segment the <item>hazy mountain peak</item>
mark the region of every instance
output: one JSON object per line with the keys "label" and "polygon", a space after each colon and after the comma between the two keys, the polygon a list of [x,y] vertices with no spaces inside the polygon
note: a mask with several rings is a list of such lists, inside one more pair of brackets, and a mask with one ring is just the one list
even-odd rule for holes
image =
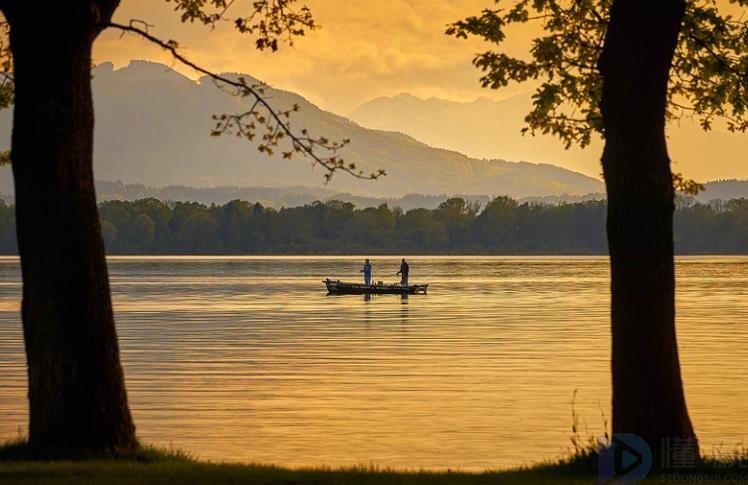
{"label": "hazy mountain peak", "polygon": [[146,83],[152,84],[157,83],[169,83],[172,85],[182,86],[193,85],[194,81],[164,64],[145,60],[131,60],[128,64],[119,68],[115,69],[113,64],[109,62],[102,63],[96,66],[93,70],[94,85],[101,85],[105,83],[117,84],[121,84],[126,82],[139,84]]}
{"label": "hazy mountain peak", "polygon": [[95,66],[93,70],[96,75],[96,73],[101,74],[106,73],[110,73],[114,71],[114,65],[112,62],[108,61],[107,62],[103,62],[95,65]]}
{"label": "hazy mountain peak", "polygon": [[[422,99],[412,94],[404,92],[402,92],[393,97],[392,99],[399,101],[422,101]],[[389,99],[391,98],[385,97],[380,97],[376,99]]]}
{"label": "hazy mountain peak", "polygon": [[[254,85],[264,85],[264,82],[250,75],[242,73],[232,72],[223,72],[218,74],[219,76],[235,81],[239,81],[239,78],[243,78],[246,83],[251,86]],[[198,81],[201,84],[206,82],[213,83],[213,79],[209,76],[205,75],[200,77]]]}

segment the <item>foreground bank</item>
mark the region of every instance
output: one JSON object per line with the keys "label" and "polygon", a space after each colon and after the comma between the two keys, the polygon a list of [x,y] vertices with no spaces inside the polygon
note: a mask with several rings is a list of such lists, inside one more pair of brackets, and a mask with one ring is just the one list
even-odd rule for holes
{"label": "foreground bank", "polygon": [[[34,461],[18,459],[16,445],[0,447],[0,483],[7,485],[38,483],[58,485],[82,483],[116,485],[143,484],[211,484],[312,485],[330,484],[339,485],[384,485],[395,484],[406,485],[477,484],[565,484],[569,485],[599,483],[597,460],[593,453],[585,452],[580,457],[563,459],[557,462],[510,470],[469,473],[457,471],[396,471],[365,466],[339,469],[309,468],[293,469],[262,465],[249,465],[201,462],[179,453],[174,453],[146,450],[126,459],[66,461]],[[671,482],[683,484],[712,483],[736,483],[748,480],[748,472],[743,465],[744,460],[710,461],[681,472],[649,477],[645,483],[666,483]]]}
{"label": "foreground bank", "polygon": [[475,474],[418,472],[408,473],[359,469],[339,470],[292,470],[272,467],[176,462],[143,463],[135,462],[102,462],[31,463],[27,462],[11,463],[0,466],[0,482],[6,485],[27,483],[64,484],[77,484],[82,483],[115,485],[152,483],[165,484],[230,484],[239,483],[262,484],[356,484],[493,484],[497,483],[540,484],[552,483],[585,484],[593,482],[593,476],[569,475],[548,470],[532,470]]}

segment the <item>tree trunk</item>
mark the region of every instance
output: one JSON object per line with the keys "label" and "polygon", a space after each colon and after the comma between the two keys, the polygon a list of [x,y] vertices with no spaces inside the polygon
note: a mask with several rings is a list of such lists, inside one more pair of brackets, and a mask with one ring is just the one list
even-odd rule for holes
{"label": "tree trunk", "polygon": [[32,449],[46,454],[117,453],[130,451],[137,446],[133,424],[128,405],[113,316],[107,270],[95,195],[92,163],[94,119],[91,86],[91,52],[93,41],[116,7],[118,2],[88,1],[46,3],[41,14],[33,2],[13,2],[14,6],[2,8],[11,25],[11,46],[14,58],[15,98],[11,154],[15,184],[18,243],[23,277],[22,317],[28,366],[29,440]]}
{"label": "tree trunk", "polygon": [[675,329],[673,230],[674,193],[665,133],[665,111],[669,72],[685,8],[685,0],[615,0],[599,66],[603,78],[602,109],[605,134],[605,147],[602,160],[608,197],[607,229],[611,264],[613,413],[612,424],[614,433],[633,433],[643,438],[651,446],[655,465],[659,461],[667,439],[685,439],[695,447],[697,443],[687,409],[682,384]]}

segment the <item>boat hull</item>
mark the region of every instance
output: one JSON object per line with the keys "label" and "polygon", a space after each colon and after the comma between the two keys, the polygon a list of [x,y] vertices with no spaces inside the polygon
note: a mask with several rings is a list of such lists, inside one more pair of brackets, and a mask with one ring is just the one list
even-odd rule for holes
{"label": "boat hull", "polygon": [[402,286],[397,284],[393,285],[370,285],[342,282],[338,280],[333,280],[327,279],[322,282],[327,286],[328,294],[335,295],[350,295],[373,294],[427,294],[428,285],[414,285]]}

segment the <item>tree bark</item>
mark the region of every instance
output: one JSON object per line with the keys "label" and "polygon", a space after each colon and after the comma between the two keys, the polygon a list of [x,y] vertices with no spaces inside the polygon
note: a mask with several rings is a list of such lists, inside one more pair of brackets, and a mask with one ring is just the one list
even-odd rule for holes
{"label": "tree bark", "polygon": [[608,198],[607,230],[611,263],[613,416],[613,433],[633,433],[643,438],[652,448],[656,465],[667,439],[686,439],[696,448],[696,438],[688,413],[682,384],[675,328],[675,281],[673,251],[673,231],[674,191],[665,134],[665,114],[669,73],[685,8],[685,0],[614,0],[611,10],[611,17],[599,66],[603,79],[601,108],[604,122],[605,146],[602,160]]}
{"label": "tree bark", "polygon": [[11,153],[16,197],[17,231],[23,279],[22,316],[28,367],[29,443],[32,449],[45,454],[118,453],[133,450],[137,445],[134,427],[128,405],[113,316],[107,270],[96,201],[92,166],[94,117],[91,87],[91,48],[94,40],[117,6],[117,1],[74,1],[46,3],[41,14],[34,2],[12,2],[13,6],[2,8],[11,26],[10,42],[14,59],[15,99]]}

